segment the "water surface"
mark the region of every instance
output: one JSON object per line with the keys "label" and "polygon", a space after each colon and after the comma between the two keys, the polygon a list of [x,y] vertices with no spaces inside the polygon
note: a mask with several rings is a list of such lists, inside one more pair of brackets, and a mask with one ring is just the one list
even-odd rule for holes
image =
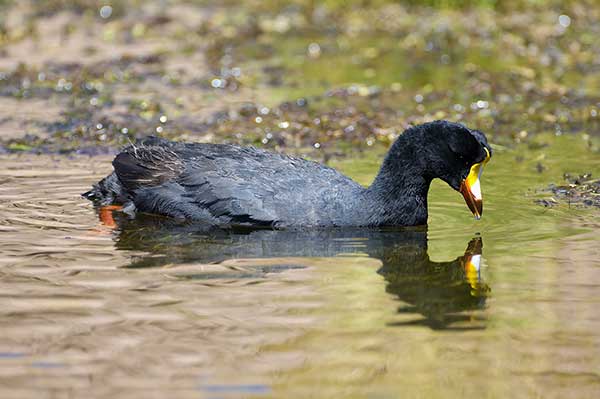
{"label": "water surface", "polygon": [[[109,157],[4,156],[0,162],[0,289],[4,305],[0,311],[0,393],[2,397],[79,397],[93,391],[96,397],[189,397],[193,398],[310,397],[392,398],[397,397],[566,397],[576,389],[578,398],[595,398],[600,391],[600,318],[596,309],[600,303],[600,225],[597,211],[563,205],[545,209],[532,201],[550,194],[534,192],[551,181],[560,182],[563,171],[600,171],[597,159],[586,155],[586,144],[577,138],[547,136],[541,149],[498,149],[483,178],[484,218],[474,222],[460,195],[441,183],[435,184],[430,195],[430,222],[428,228],[374,230],[260,231],[204,235],[192,226],[161,218],[146,217],[130,220],[115,213],[115,228],[100,223],[93,207],[78,195],[111,169]],[[379,154],[333,163],[366,185],[376,171]],[[541,174],[535,166],[541,161],[545,165]]]}

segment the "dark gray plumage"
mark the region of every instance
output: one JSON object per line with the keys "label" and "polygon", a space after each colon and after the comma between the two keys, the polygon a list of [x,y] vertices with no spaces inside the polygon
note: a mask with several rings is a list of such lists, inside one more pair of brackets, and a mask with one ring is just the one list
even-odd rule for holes
{"label": "dark gray plumage", "polygon": [[275,228],[298,227],[412,225],[427,224],[427,192],[432,179],[439,176],[456,189],[472,165],[486,157],[483,147],[488,145],[482,133],[471,131],[462,125],[443,121],[438,121],[409,129],[402,134],[390,150],[375,181],[367,189],[333,169],[318,163],[254,148],[230,145],[178,143],[156,138],[148,138],[126,148],[112,161],[115,171],[96,185],[85,196],[100,205],[121,204],[128,210],[158,214],[202,223],[208,226],[231,227],[241,226]]}

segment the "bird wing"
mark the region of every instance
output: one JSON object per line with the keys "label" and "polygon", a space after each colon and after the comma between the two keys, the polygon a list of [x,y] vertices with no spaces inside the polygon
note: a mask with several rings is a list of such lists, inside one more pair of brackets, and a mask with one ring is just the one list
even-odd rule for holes
{"label": "bird wing", "polygon": [[212,224],[247,225],[273,227],[282,222],[287,225],[299,223],[306,224],[316,224],[322,219],[328,205],[327,196],[331,194],[333,186],[358,185],[335,170],[318,163],[248,147],[208,144],[188,144],[152,142],[151,145],[143,144],[129,147],[116,157],[114,164],[116,173],[124,186],[133,192],[132,199],[139,211],[163,214],[179,218],[201,220]]}

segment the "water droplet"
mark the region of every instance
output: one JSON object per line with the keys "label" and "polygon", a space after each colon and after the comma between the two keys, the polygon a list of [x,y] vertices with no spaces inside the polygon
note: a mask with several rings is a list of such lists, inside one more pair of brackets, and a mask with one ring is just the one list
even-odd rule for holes
{"label": "water droplet", "polygon": [[423,95],[419,94],[416,94],[414,98],[417,103],[422,103],[424,98]]}
{"label": "water droplet", "polygon": [[101,130],[103,127],[102,123],[98,123],[96,126],[97,130]]}
{"label": "water droplet", "polygon": [[61,91],[63,90],[66,83],[66,80],[64,78],[60,78],[57,83],[56,86],[56,90]]}
{"label": "water droplet", "polygon": [[162,115],[161,117],[160,115],[159,121],[162,123],[166,123],[168,119],[166,115]]}
{"label": "water droplet", "polygon": [[121,133],[123,134],[127,134],[129,130],[127,130],[129,129],[125,127],[121,129]]}
{"label": "water droplet", "polygon": [[98,101],[99,102],[97,97],[92,97],[89,101],[90,105],[94,106],[98,105]]}
{"label": "water droplet", "polygon": [[567,15],[564,14],[559,16],[558,21],[561,26],[565,28],[569,27],[571,23],[571,18]]}
{"label": "water droplet", "polygon": [[308,55],[313,58],[316,58],[320,56],[321,52],[321,48],[319,44],[317,43],[310,43],[308,47]]}
{"label": "water droplet", "polygon": [[[360,86],[356,88],[356,92],[361,96],[368,96],[370,93],[369,88],[365,86]],[[366,74],[365,75],[366,77]]]}
{"label": "water droplet", "polygon": [[259,110],[259,112],[261,115],[265,115],[269,114],[270,111],[269,108],[265,107],[261,107]]}
{"label": "water droplet", "polygon": [[226,85],[226,81],[222,79],[216,78],[215,78],[211,80],[211,86],[214,88],[224,88]]}
{"label": "water droplet", "polygon": [[392,91],[396,91],[395,92],[402,90],[402,84],[397,82],[393,82],[390,87]]}
{"label": "water droplet", "polygon": [[161,133],[163,132],[163,128],[162,126],[158,126],[157,128],[156,126],[156,131],[157,133]]}
{"label": "water droplet", "polygon": [[525,130],[523,130],[519,132],[519,136],[521,139],[525,139],[528,135],[528,132]]}
{"label": "water droplet", "polygon": [[261,123],[263,120],[263,118],[259,116],[258,115],[255,119],[256,124],[257,123]]}
{"label": "water droplet", "polygon": [[105,5],[101,7],[99,11],[101,18],[106,19],[108,19],[112,14],[113,10],[111,6],[109,5]]}
{"label": "water droplet", "polygon": [[314,148],[319,149],[321,146],[321,144],[317,142],[318,143],[314,143]]}
{"label": "water droplet", "polygon": [[290,126],[289,122],[285,121],[278,123],[279,128],[286,129]]}

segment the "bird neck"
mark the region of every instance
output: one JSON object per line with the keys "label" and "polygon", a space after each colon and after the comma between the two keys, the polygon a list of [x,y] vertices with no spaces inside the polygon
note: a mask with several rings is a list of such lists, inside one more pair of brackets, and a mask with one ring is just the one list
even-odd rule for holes
{"label": "bird neck", "polygon": [[425,173],[425,166],[423,160],[419,158],[420,138],[418,132],[408,131],[399,137],[389,151],[385,158],[378,174],[372,184],[367,190],[368,195],[377,208],[372,216],[371,224],[380,225],[423,225],[427,223],[427,196],[432,178]]}

